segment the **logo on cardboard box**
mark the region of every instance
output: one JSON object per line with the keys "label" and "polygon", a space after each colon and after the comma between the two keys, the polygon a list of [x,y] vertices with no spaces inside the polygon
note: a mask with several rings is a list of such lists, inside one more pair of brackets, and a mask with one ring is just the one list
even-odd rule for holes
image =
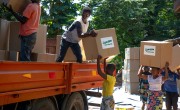
{"label": "logo on cardboard box", "polygon": [[111,37],[103,37],[105,38],[101,38],[102,49],[113,48],[114,46],[113,38]]}
{"label": "logo on cardboard box", "polygon": [[155,56],[156,48],[155,46],[144,45],[144,55],[146,55]]}

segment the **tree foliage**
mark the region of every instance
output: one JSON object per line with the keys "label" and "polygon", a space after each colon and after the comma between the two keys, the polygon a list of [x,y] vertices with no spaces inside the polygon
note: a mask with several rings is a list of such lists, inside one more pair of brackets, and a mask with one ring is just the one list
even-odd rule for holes
{"label": "tree foliage", "polygon": [[43,0],[41,1],[42,5],[42,10],[41,23],[44,24],[48,25],[48,37],[54,37],[59,34],[62,34],[63,32],[63,27],[66,28],[71,24],[77,15],[77,10],[79,10],[80,6],[77,4],[73,3],[73,1],[69,0]]}

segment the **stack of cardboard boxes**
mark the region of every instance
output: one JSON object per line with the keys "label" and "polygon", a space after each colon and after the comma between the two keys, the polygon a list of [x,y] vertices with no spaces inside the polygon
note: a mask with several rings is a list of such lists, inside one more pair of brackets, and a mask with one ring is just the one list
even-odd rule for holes
{"label": "stack of cardboard boxes", "polygon": [[0,19],[0,60],[7,60],[8,59],[8,55],[7,51],[8,45],[7,46],[8,40],[8,36],[7,38],[8,34],[8,30],[9,28],[8,21],[6,20]]}
{"label": "stack of cardboard boxes", "polygon": [[[0,60],[6,60],[15,61],[19,61],[19,56],[20,46],[21,42],[19,36],[20,23],[19,22],[9,21],[1,19],[0,20]],[[33,52],[31,60],[34,61],[52,62],[56,61],[55,60],[56,55],[52,54],[47,54],[46,51],[46,42],[47,26],[45,25],[40,25],[38,29],[36,43],[34,49],[31,51]],[[31,0],[0,0],[0,4],[3,3],[7,4],[7,6],[11,6],[13,10],[14,11],[20,13],[21,15],[23,11],[28,4],[31,3]]]}
{"label": "stack of cardboard boxes", "polygon": [[140,57],[139,55],[140,53],[140,48],[138,47],[134,47],[132,48],[126,48],[125,51],[124,69],[122,72],[122,87],[125,92],[133,94],[139,93],[138,92],[139,79],[137,75],[140,65],[140,59],[139,61]]}
{"label": "stack of cardboard boxes", "polygon": [[[19,22],[3,20],[4,19],[0,19],[0,60],[18,61],[19,61],[19,55],[21,40],[20,42],[19,33],[20,24]],[[45,25],[39,25],[38,31],[37,34],[37,38],[35,46],[32,52],[33,52],[32,57],[32,61],[51,61],[48,59],[53,59],[52,61],[54,62],[55,60],[55,55],[47,54],[46,53],[46,42],[47,26]],[[53,58],[51,57],[54,57],[54,60]]]}

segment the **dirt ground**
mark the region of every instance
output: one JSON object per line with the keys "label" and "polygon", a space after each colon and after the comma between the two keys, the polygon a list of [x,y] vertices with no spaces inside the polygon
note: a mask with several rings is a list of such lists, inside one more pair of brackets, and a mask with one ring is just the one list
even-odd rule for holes
{"label": "dirt ground", "polygon": [[[121,87],[120,85],[119,87],[115,87],[114,90],[114,94],[113,94],[115,101],[115,107],[116,109],[114,110],[128,110],[130,109],[117,109],[120,108],[134,108],[132,109],[129,110],[133,110],[141,110],[142,102],[140,100],[140,96],[136,94],[132,94],[126,93],[124,91]],[[102,98],[88,97],[88,102],[91,103],[95,103],[99,105],[100,105]],[[100,107],[89,106],[89,110],[100,110]],[[179,98],[178,105],[178,110],[180,110],[180,100]],[[164,101],[163,104],[163,110],[166,110],[165,103]],[[94,89],[91,91],[96,91],[97,93],[98,89]],[[100,92],[102,92],[101,89]]]}

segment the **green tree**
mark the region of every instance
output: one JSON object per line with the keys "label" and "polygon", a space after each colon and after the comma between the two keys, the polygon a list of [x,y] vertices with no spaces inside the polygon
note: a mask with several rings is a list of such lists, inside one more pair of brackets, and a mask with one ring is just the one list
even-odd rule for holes
{"label": "green tree", "polygon": [[146,23],[145,21],[146,25],[145,30],[147,30],[147,40],[151,40],[149,39],[156,40],[162,40],[174,38],[180,35],[179,31],[180,33],[179,29],[179,25],[180,21],[178,19],[179,14],[174,14],[173,9],[173,2],[168,0],[161,1],[157,0],[155,0],[151,1],[149,0],[144,2],[144,7],[147,7],[149,9],[148,12],[148,17]]}
{"label": "green tree", "polygon": [[73,1],[71,0],[43,0],[41,1],[42,5],[42,10],[41,23],[44,24],[48,25],[48,37],[54,37],[59,34],[62,34],[64,30],[63,31],[63,27],[66,28],[72,23],[77,15],[77,12],[80,8],[81,7],[77,4],[73,3]]}

